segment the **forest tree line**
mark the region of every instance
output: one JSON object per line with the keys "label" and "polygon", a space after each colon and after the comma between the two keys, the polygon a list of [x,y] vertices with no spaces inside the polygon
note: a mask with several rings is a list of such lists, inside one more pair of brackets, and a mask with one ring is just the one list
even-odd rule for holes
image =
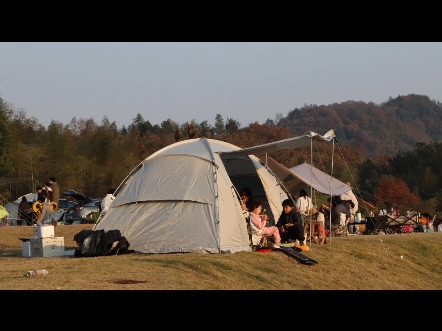
{"label": "forest tree line", "polygon": [[[442,211],[442,167],[440,167],[442,155],[441,133],[438,127],[442,121],[442,111],[441,104],[424,96],[411,95],[390,100],[380,105],[349,101],[339,104],[318,107],[313,105],[291,111],[286,118],[277,113],[274,120],[269,119],[263,124],[251,123],[243,128],[237,120],[230,118],[224,119],[221,114],[217,114],[212,125],[207,121],[197,123],[193,120],[180,124],[168,119],[159,124],[153,125],[140,114],[136,114],[130,125],[119,128],[115,122],[110,122],[105,115],[99,124],[93,119],[77,119],[73,117],[68,125],[53,120],[46,129],[36,118],[29,118],[23,109],[16,110],[0,97],[0,177],[28,179],[24,184],[0,184],[0,194],[7,200],[14,200],[21,195],[35,191],[35,186],[43,184],[50,175],[56,177],[62,193],[71,188],[94,198],[103,198],[110,187],[116,188],[130,172],[144,159],[158,150],[178,141],[202,137],[221,140],[240,147],[250,147],[305,134],[310,131],[322,134],[333,128],[337,136],[336,144],[320,144],[307,148],[280,151],[269,155],[288,168],[312,160],[314,166],[344,182],[349,182],[357,196],[375,205],[377,209],[394,207],[403,210],[417,210],[431,214]],[[417,124],[412,132],[402,132],[416,113],[421,115],[414,120]],[[388,129],[381,130],[388,122]],[[264,160],[264,155],[255,155]],[[431,119],[431,123],[421,124]]]}

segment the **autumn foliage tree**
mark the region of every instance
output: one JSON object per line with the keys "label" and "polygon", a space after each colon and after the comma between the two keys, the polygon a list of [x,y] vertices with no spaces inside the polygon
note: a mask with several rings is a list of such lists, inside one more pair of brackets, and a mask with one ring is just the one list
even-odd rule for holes
{"label": "autumn foliage tree", "polygon": [[380,181],[375,194],[378,200],[382,200],[388,208],[394,207],[395,209],[400,208],[412,209],[420,203],[420,198],[416,195],[411,192],[406,184],[403,180],[399,179],[397,180],[391,177],[384,177]]}

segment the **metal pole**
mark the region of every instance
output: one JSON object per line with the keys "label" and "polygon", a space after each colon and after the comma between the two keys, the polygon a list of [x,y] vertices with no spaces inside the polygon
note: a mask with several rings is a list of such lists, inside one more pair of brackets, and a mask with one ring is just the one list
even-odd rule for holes
{"label": "metal pole", "polygon": [[[310,206],[310,227],[309,231],[310,235],[310,248],[311,250],[312,240],[312,217],[313,201],[311,197],[312,204],[312,206]],[[310,197],[314,196],[313,195],[312,182],[312,147],[313,138],[311,138],[311,181],[310,183],[311,193]]]}
{"label": "metal pole", "polygon": [[[334,138],[333,138],[332,156],[331,173],[330,190],[330,201],[332,204],[332,189],[333,171],[333,166],[334,148]],[[332,234],[331,229],[332,225],[331,224],[331,214],[332,216],[331,210],[332,206],[330,206],[329,224],[330,243],[330,251],[331,249]]]}

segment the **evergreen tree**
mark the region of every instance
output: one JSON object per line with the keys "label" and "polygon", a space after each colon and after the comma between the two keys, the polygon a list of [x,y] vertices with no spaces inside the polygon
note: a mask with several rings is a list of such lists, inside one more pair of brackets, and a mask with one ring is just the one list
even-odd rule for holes
{"label": "evergreen tree", "polygon": [[225,130],[225,126],[223,117],[219,114],[216,114],[215,123],[215,127],[214,125],[216,135],[219,136],[223,134]]}

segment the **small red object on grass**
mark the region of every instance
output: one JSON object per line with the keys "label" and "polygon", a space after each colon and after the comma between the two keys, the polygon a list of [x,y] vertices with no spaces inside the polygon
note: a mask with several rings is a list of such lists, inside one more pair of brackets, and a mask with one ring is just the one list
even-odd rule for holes
{"label": "small red object on grass", "polygon": [[256,251],[259,252],[263,253],[267,253],[271,252],[271,248],[265,247],[260,247],[262,248],[257,248]]}

